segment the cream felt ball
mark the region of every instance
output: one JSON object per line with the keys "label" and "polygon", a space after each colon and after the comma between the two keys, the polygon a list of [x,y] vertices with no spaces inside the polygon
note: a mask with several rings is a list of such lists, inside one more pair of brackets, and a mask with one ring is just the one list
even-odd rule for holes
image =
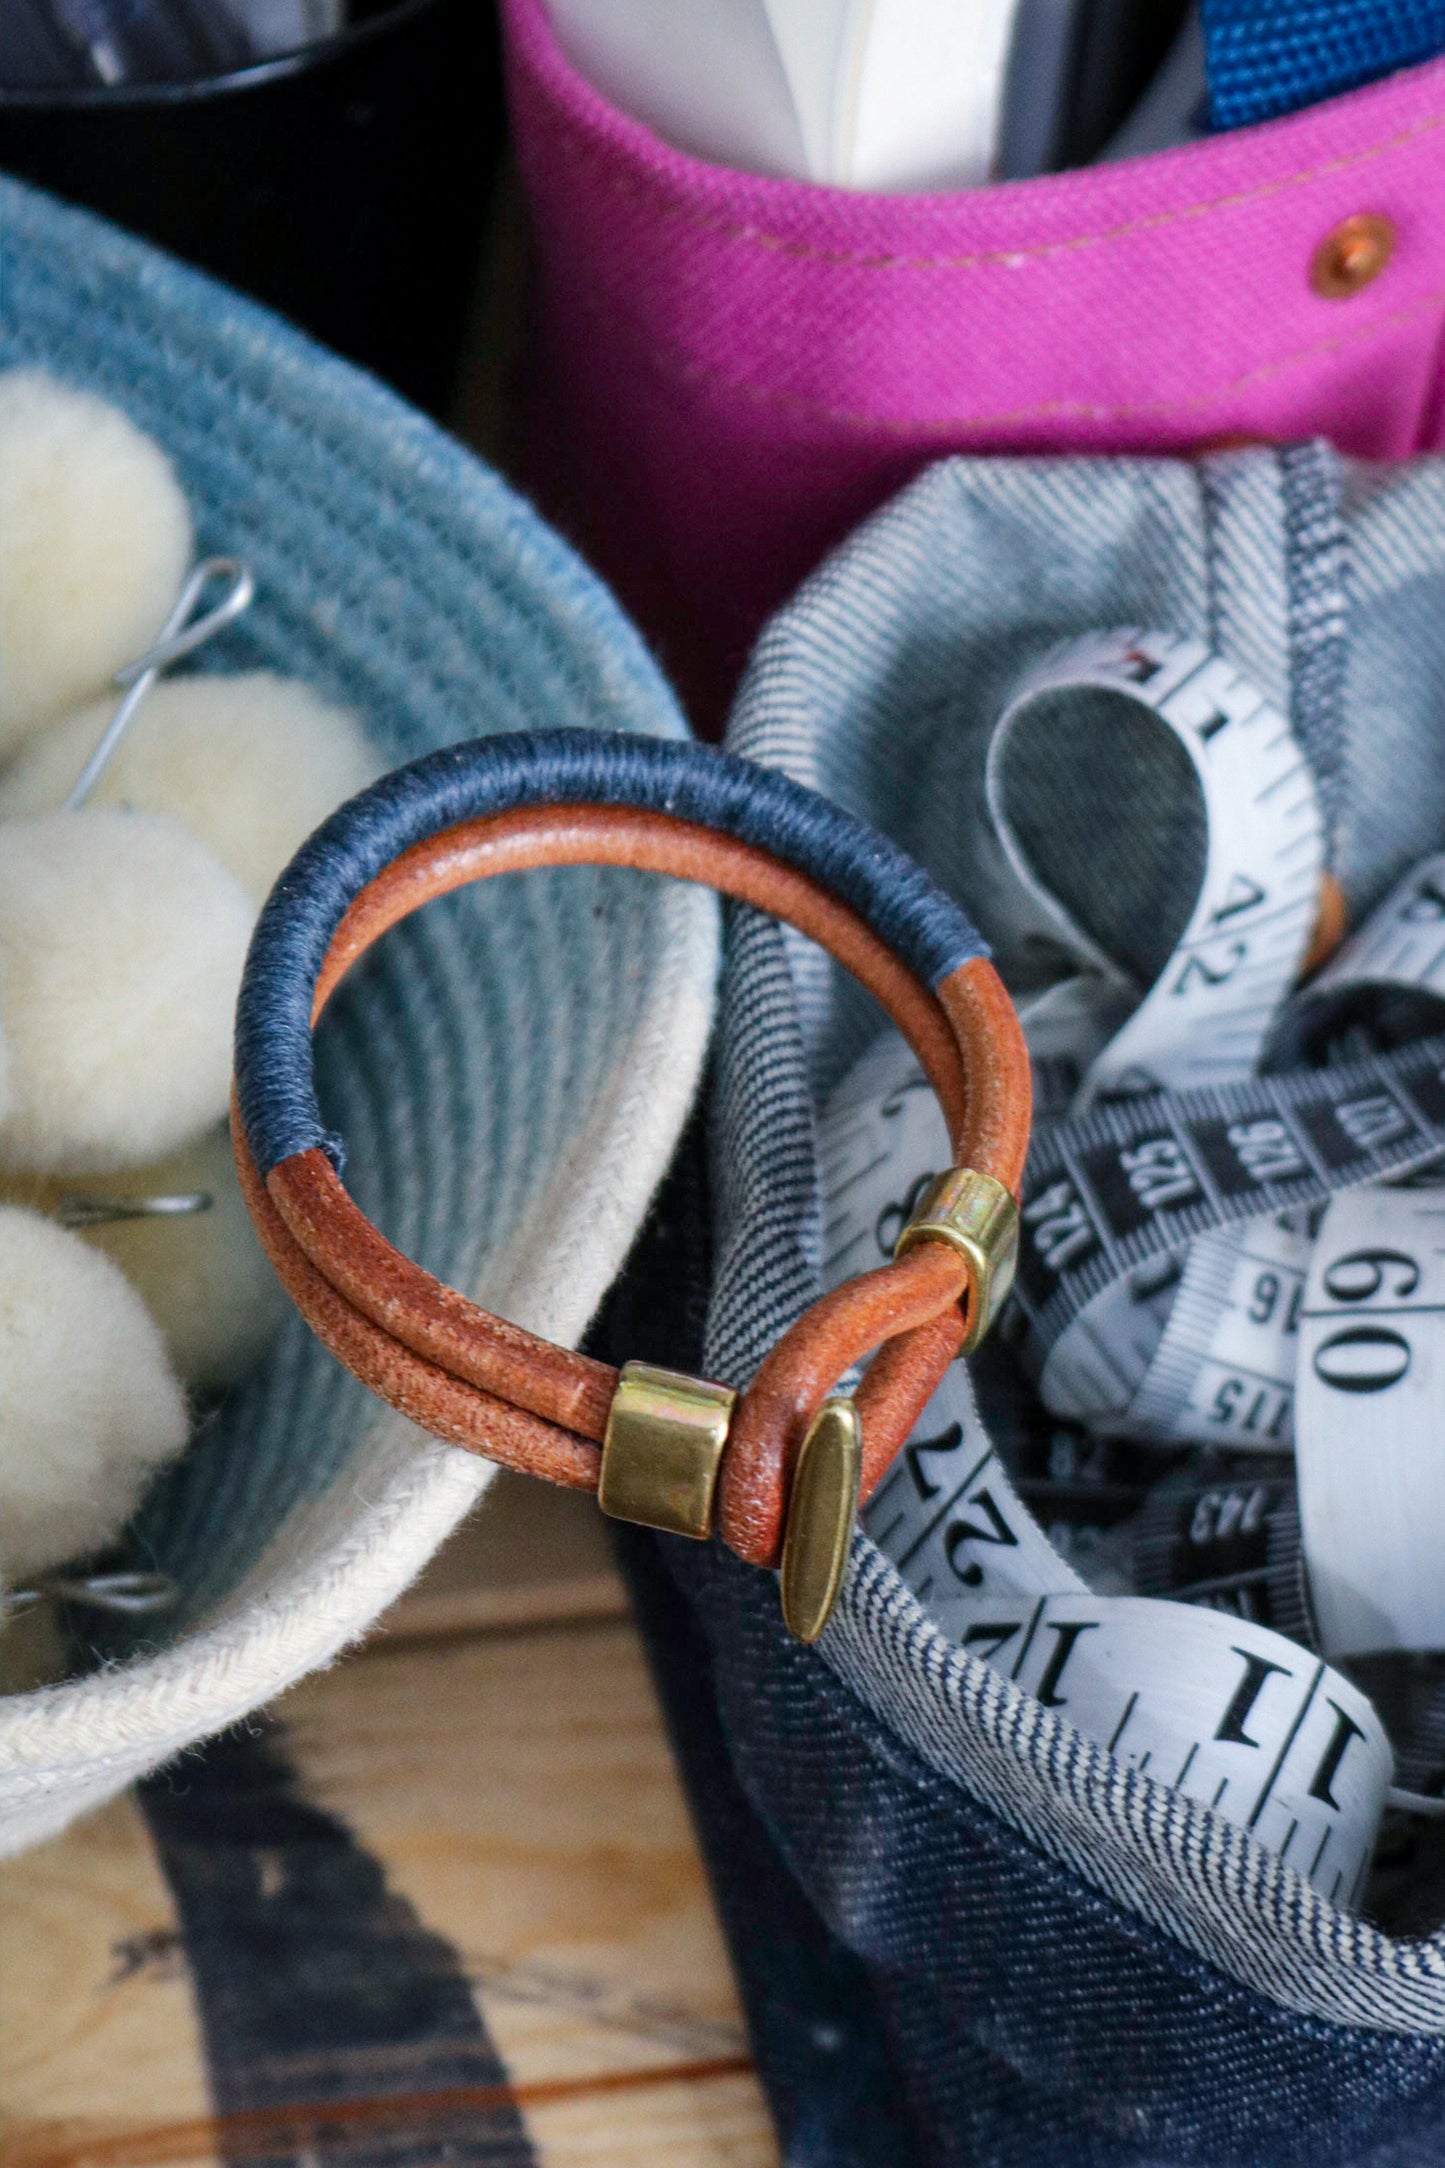
{"label": "cream felt ball", "polygon": [[170,613],[190,562],[193,535],[187,505],[168,457],[119,410],[90,393],[65,386],[36,370],[0,372],[0,757],[7,756],[38,727],[100,690],[117,670],[146,651]]}
{"label": "cream felt ball", "polygon": [[44,1216],[9,1206],[0,1208],[0,1510],[0,1560],[7,1586],[105,1547],[120,1533],[154,1471],[184,1446],[188,1428],[186,1402],[145,1305],[114,1263]]}
{"label": "cream felt ball", "polygon": [[[355,716],[298,681],[265,670],[232,675],[196,675],[163,681],[148,695],[89,802],[124,804],[173,816],[203,839],[259,904],[304,839],[336,806],[374,781],[382,768]],[[114,703],[104,700],[71,715],[32,738],[0,785],[0,814],[29,813],[60,806],[110,718]]]}
{"label": "cream felt ball", "polygon": [[0,1007],[9,1054],[10,1105],[0,1128],[0,1165],[16,1171],[78,1173],[142,1164],[194,1140],[222,1117],[228,1100],[233,1009],[254,914],[248,896],[204,844],[164,816],[86,808],[0,823]]}
{"label": "cream felt ball", "polygon": [[112,1220],[78,1229],[82,1240],[111,1257],[145,1301],[183,1383],[194,1388],[223,1388],[240,1381],[257,1363],[286,1310],[285,1296],[256,1236],[241,1195],[227,1126],[223,1124],[180,1152],[140,1168],[85,1178],[9,1177],[0,1182],[5,1198],[58,1216],[90,1199],[121,1206],[138,1199],[209,1197],[209,1210]]}

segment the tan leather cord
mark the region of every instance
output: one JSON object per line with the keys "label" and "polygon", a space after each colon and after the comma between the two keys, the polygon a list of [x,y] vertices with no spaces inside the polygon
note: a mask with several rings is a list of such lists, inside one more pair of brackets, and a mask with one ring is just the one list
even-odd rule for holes
{"label": "tan leather cord", "polygon": [[[497,873],[565,863],[618,864],[700,882],[753,904],[817,939],[877,997],[912,1045],[944,1109],[956,1160],[993,1176],[1017,1194],[1028,1140],[1029,1068],[1016,1018],[991,965],[967,963],[931,994],[857,915],[818,884],[760,851],[706,828],[633,809],[565,806],[519,810],[460,825],[412,847],[360,892],[338,928],[315,989],[314,1019],[346,972],[383,932],[433,897]],[[364,1218],[321,1151],[301,1152],[273,1167],[263,1191],[237,1121],[237,1155],[244,1187],[272,1262],[314,1330],[370,1387],[437,1435],[576,1488],[593,1485],[617,1372],[488,1314],[405,1258]],[[739,1555],[765,1565],[777,1562],[792,1461],[815,1411],[843,1374],[881,1345],[856,1397],[863,1421],[866,1496],[909,1432],[962,1338],[968,1269],[955,1251],[927,1243],[903,1259],[831,1293],[799,1320],[765,1362],[736,1411],[719,1483],[719,1529]]]}
{"label": "tan leather cord", "polygon": [[290,1297],[317,1336],[371,1391],[437,1437],[570,1488],[596,1490],[600,1463],[600,1447],[423,1361],[361,1314],[310,1264],[276,1211],[258,1173],[233,1100],[232,1131],[240,1187],[267,1256]]}

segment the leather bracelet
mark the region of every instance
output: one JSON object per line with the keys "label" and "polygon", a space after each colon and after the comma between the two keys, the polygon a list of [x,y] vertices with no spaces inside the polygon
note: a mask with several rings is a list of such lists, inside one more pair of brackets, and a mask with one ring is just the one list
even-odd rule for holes
{"label": "leather bracelet", "polygon": [[[717,1531],[744,1560],[781,1568],[785,1616],[802,1639],[816,1638],[833,1604],[857,1510],[882,1478],[953,1358],[985,1331],[1011,1280],[1031,1100],[1028,1058],[1011,1004],[966,916],[901,850],[838,807],[776,773],[705,747],[595,732],[557,731],[478,739],[400,769],[333,814],[281,876],[256,927],[238,1009],[233,1135],[245,1200],[278,1276],[317,1335],[373,1391],[434,1435],[570,1487],[596,1489],[607,1512],[699,1538]],[[816,939],[877,998],[912,1045],[944,1109],[955,1158],[906,1226],[893,1262],[823,1296],[782,1336],[744,1394],[633,1362],[619,1371],[494,1317],[405,1258],[361,1213],[341,1183],[342,1142],[323,1130],[313,1084],[311,1030],[341,978],[383,932],[433,897],[502,872],[566,863],[619,864],[702,883],[757,906]],[[837,1397],[838,1381],[877,1349],[853,1394]]]}

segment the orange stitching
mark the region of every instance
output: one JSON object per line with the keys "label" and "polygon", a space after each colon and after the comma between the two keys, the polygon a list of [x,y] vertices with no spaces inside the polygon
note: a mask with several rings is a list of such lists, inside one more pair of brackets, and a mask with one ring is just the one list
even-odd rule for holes
{"label": "orange stitching", "polygon": [[951,256],[869,254],[843,249],[830,249],[720,217],[713,217],[663,198],[659,184],[649,175],[619,170],[593,142],[572,137],[550,111],[544,117],[565,153],[592,165],[612,192],[649,199],[659,213],[691,227],[799,260],[864,270],[967,270],[996,266],[1019,267],[1232,209],[1377,161],[1445,128],[1445,113],[1431,113],[1376,143],[1309,168],[1218,197],[1139,218],[1102,231],[1044,243]]}
{"label": "orange stitching", "polygon": [[692,381],[716,386],[756,405],[777,407],[806,416],[908,437],[922,430],[941,434],[997,427],[1042,417],[1105,420],[1185,412],[1209,407],[1239,390],[1281,374],[1298,364],[1364,341],[1445,304],[1445,287],[1438,288],[1411,304],[1352,331],[1326,338],[1252,369],[1206,393],[1179,399],[1106,406],[1079,401],[1057,400],[985,415],[905,419],[830,406],[733,378],[678,356],[674,370],[668,371],[653,351],[645,361],[660,375],[672,374]]}

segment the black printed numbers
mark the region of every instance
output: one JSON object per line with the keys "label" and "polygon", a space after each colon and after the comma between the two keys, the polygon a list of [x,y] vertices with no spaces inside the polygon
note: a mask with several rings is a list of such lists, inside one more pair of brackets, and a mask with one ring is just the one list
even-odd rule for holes
{"label": "black printed numbers", "polygon": [[1420,1278],[1419,1263],[1406,1253],[1389,1247],[1369,1247],[1350,1252],[1332,1262],[1323,1275],[1323,1289],[1334,1300],[1347,1305],[1368,1304],[1383,1292],[1391,1302],[1404,1301],[1418,1289]]}
{"label": "black printed numbers", "polygon": [[1196,952],[1187,955],[1170,991],[1177,996],[1202,992],[1222,986],[1231,981],[1248,957],[1248,944],[1241,940],[1221,944],[1208,953]]}
{"label": "black printed numbers", "polygon": [[959,1564],[958,1552],[965,1544],[976,1543],[1016,1548],[1019,1539],[1005,1519],[990,1491],[984,1488],[966,1501],[966,1511],[982,1515],[985,1525],[969,1519],[958,1519],[947,1528],[944,1545],[950,1567],[959,1581],[968,1587],[978,1588],[984,1580],[984,1570],[977,1560]]}
{"label": "black printed numbers", "polygon": [[924,1457],[938,1454],[951,1455],[962,1441],[962,1425],[956,1421],[935,1437],[915,1440],[906,1447],[904,1459],[919,1498],[925,1504],[937,1496],[943,1486],[929,1475],[923,1467]]}
{"label": "black printed numbers", "polygon": [[1333,1710],[1336,1720],[1334,1731],[1318,1765],[1309,1788],[1309,1795],[1338,1813],[1340,1803],[1333,1793],[1332,1786],[1351,1740],[1365,1736],[1362,1728],[1331,1698],[1328,1705]]}
{"label": "black printed numbers", "polygon": [[1352,1394],[1371,1394],[1391,1388],[1407,1375],[1411,1360],[1410,1342],[1393,1326],[1365,1324],[1341,1328],[1317,1347],[1312,1361],[1316,1376],[1329,1387]]}
{"label": "black printed numbers", "polygon": [[[1313,1370],[1321,1382],[1335,1390],[1354,1395],[1369,1395],[1388,1390],[1406,1378],[1413,1358],[1410,1340],[1397,1324],[1368,1317],[1356,1323],[1343,1323],[1313,1350]],[[1393,1247],[1361,1247],[1332,1261],[1321,1276],[1323,1295],[1349,1309],[1366,1306],[1382,1298],[1391,1305],[1405,1303],[1420,1287],[1421,1269],[1417,1258]]]}
{"label": "black printed numbers", "polygon": [[1245,1669],[1214,1734],[1216,1741],[1258,1749],[1262,1741],[1246,1732],[1246,1724],[1269,1678],[1275,1674],[1289,1679],[1294,1675],[1283,1666],[1261,1657],[1252,1651],[1236,1646],[1233,1653],[1242,1659]]}
{"label": "black printed numbers", "polygon": [[1233,1375],[1220,1385],[1209,1408],[1209,1420],[1243,1433],[1277,1442],[1284,1442],[1292,1413],[1292,1394],[1286,1389],[1258,1384]]}
{"label": "black printed numbers", "polygon": [[1265,1269],[1255,1276],[1247,1308],[1247,1314],[1251,1322],[1260,1325],[1278,1324],[1278,1328],[1285,1336],[1297,1332],[1304,1290],[1303,1282],[1292,1275],[1286,1280],[1273,1270]]}
{"label": "black printed numbers", "polygon": [[1068,1698],[1059,1691],[1065,1669],[1081,1636],[1097,1629],[1098,1621],[1068,1622],[1050,1620],[1049,1627],[1056,1638],[1036,1690],[1036,1697],[1044,1707],[1062,1707]]}

